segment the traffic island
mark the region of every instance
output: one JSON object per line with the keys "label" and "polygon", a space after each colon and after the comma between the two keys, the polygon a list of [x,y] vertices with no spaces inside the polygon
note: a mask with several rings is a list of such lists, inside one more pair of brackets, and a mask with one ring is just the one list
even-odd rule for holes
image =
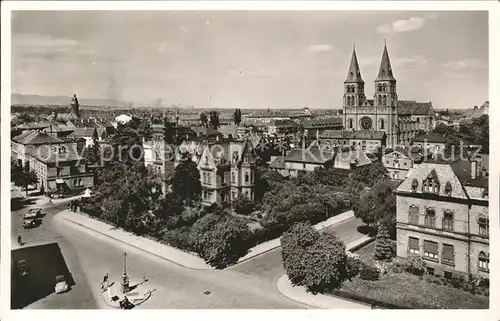
{"label": "traffic island", "polygon": [[134,282],[129,279],[130,284],[124,292],[121,283],[121,278],[116,278],[116,281],[109,280],[108,285],[101,289],[101,295],[106,304],[111,307],[119,309],[131,309],[142,304],[150,298],[155,290],[148,287],[147,285],[147,280],[143,280],[140,282]]}

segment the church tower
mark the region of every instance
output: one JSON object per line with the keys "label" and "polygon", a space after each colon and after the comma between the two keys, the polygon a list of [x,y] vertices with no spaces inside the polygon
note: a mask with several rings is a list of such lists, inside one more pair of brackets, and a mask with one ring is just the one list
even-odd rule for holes
{"label": "church tower", "polygon": [[344,128],[349,130],[353,130],[357,129],[357,118],[356,120],[349,116],[357,113],[357,108],[364,104],[366,97],[364,93],[364,82],[361,76],[360,68],[358,62],[354,45],[350,64],[346,80],[344,82],[344,94],[343,98],[344,120]]}
{"label": "church tower", "polygon": [[384,48],[381,62],[377,78],[375,80],[375,85],[374,106],[379,107],[390,107],[397,106],[396,79],[394,78],[392,69],[386,45],[384,43]]}
{"label": "church tower", "polygon": [[393,73],[386,44],[385,43],[378,75],[375,82],[374,106],[377,110],[377,114],[379,115],[377,122],[377,129],[385,131],[387,135],[387,147],[394,147],[397,143],[397,107],[398,101],[396,84],[396,80]]}

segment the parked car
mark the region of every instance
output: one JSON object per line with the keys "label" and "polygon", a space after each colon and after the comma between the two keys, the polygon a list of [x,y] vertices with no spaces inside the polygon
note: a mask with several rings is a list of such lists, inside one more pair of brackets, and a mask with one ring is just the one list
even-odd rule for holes
{"label": "parked car", "polygon": [[57,277],[56,275],[55,281],[56,285],[55,286],[55,293],[63,293],[69,290],[69,287],[67,283],[64,275],[58,275]]}
{"label": "parked car", "polygon": [[31,228],[36,227],[41,224],[42,209],[40,208],[33,208],[28,211],[28,213],[24,215],[23,220],[23,227],[26,228]]}
{"label": "parked car", "polygon": [[24,276],[28,275],[28,270],[29,270],[27,265],[26,260],[19,260],[17,263],[17,267],[18,275],[20,276]]}

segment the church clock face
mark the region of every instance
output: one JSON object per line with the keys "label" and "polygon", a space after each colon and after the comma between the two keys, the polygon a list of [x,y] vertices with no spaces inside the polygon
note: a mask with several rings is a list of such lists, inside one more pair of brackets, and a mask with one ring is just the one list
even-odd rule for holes
{"label": "church clock face", "polygon": [[360,121],[361,128],[365,130],[368,130],[372,128],[372,121],[370,117],[368,117],[364,116],[366,117],[362,117]]}

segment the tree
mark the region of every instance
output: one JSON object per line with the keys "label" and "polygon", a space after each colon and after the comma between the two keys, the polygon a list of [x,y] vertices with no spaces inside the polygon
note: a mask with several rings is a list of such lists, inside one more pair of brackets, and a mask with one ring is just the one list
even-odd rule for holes
{"label": "tree", "polygon": [[101,159],[100,156],[100,148],[98,135],[97,130],[97,128],[95,128],[93,134],[93,139],[92,137],[93,142],[92,146],[90,148],[89,153],[88,160],[90,164],[100,164]]}
{"label": "tree", "polygon": [[210,265],[218,269],[222,269],[228,266],[233,265],[244,255],[247,253],[249,246],[250,231],[247,225],[242,221],[230,215],[208,214],[196,222],[193,226],[190,233],[190,238],[193,249]]}
{"label": "tree", "polygon": [[24,166],[16,161],[12,161],[11,166],[12,164],[11,173],[11,180],[14,184],[14,185],[25,189],[26,193],[26,196],[28,196],[28,189],[29,185],[38,184],[38,178],[34,170],[30,170],[29,166],[27,164]]}
{"label": "tree", "polygon": [[240,109],[236,109],[233,115],[233,119],[236,125],[239,126],[241,122],[241,111]]}
{"label": "tree", "polygon": [[328,289],[335,289],[341,286],[344,281],[349,277],[347,266],[347,256],[345,246],[336,236],[326,233],[320,234],[308,224],[300,223],[295,225],[281,237],[283,266],[292,284],[306,286],[309,291],[314,292],[323,292]]}
{"label": "tree", "polygon": [[250,215],[252,212],[255,206],[254,202],[247,197],[243,195],[242,195],[236,199],[233,203],[234,210],[239,214],[246,215]]}
{"label": "tree", "polygon": [[306,262],[306,276],[305,285],[309,291],[315,293],[319,292],[322,293],[326,290],[332,290],[337,289],[342,285],[344,281],[349,279],[349,274],[347,266],[347,257],[345,245],[337,236],[327,233],[322,233],[316,243],[307,249],[305,258]]}
{"label": "tree", "polygon": [[391,260],[393,256],[393,252],[392,241],[390,238],[389,232],[385,225],[379,225],[378,229],[378,233],[376,237],[374,252],[374,257],[378,260],[385,260],[383,261]]}
{"label": "tree", "polygon": [[203,112],[201,112],[200,117],[200,121],[202,125],[202,126],[207,127],[208,127],[208,119],[207,115]]}
{"label": "tree", "polygon": [[389,179],[388,171],[381,161],[376,161],[371,164],[363,166],[357,168],[351,176],[350,179],[356,181],[361,182],[369,186],[373,186],[375,184],[380,181],[387,180]]}
{"label": "tree", "polygon": [[396,208],[396,199],[393,192],[393,188],[390,181],[381,181],[375,185],[368,191],[363,194],[360,201],[355,203],[354,211],[356,217],[361,218],[364,223],[368,225],[378,222],[381,219],[386,216],[395,216]]}
{"label": "tree", "polygon": [[299,223],[292,226],[289,231],[285,232],[281,237],[282,253],[282,259],[284,268],[288,277],[292,284],[301,286],[305,284],[306,274],[307,272],[304,264],[306,252],[306,249],[314,244],[319,238],[319,232],[314,229],[307,223]]}
{"label": "tree", "polygon": [[220,123],[219,114],[216,110],[211,110],[209,114],[209,123],[211,128],[216,129],[219,127]]}
{"label": "tree", "polygon": [[175,168],[175,173],[171,180],[172,190],[176,194],[183,200],[185,204],[190,204],[199,201],[201,193],[200,173],[195,162],[194,162],[188,157],[183,157],[184,160]]}

